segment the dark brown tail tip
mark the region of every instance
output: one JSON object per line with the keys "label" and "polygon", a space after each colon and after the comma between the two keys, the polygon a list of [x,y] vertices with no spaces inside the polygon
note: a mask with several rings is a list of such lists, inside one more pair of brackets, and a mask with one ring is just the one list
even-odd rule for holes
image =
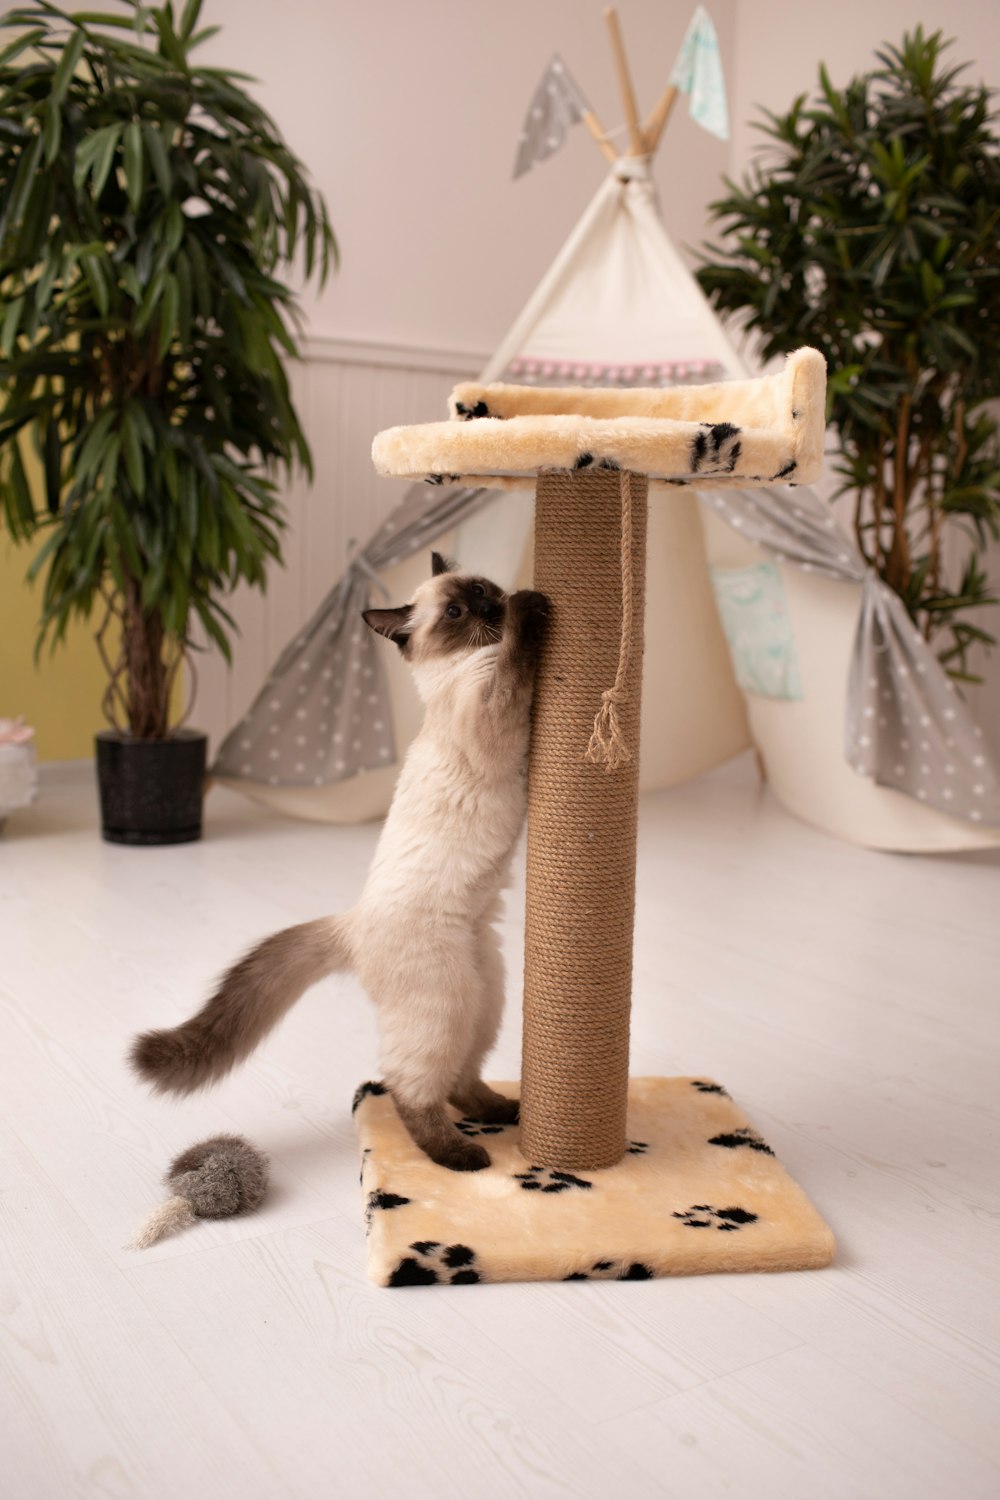
{"label": "dark brown tail tip", "polygon": [[130,1052],[130,1062],[139,1076],[159,1092],[188,1093],[209,1081],[210,1074],[201,1059],[191,1054],[182,1037],[172,1031],[151,1031],[136,1037]]}

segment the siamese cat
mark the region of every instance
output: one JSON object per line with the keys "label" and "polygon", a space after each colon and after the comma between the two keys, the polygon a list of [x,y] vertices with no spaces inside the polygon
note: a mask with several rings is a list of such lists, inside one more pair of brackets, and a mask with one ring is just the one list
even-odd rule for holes
{"label": "siamese cat", "polygon": [[385,1079],[402,1120],[413,1139],[434,1161],[453,1170],[476,1171],[489,1165],[489,1153],[454,1127],[446,1104],[481,1122],[512,1123],[518,1118],[518,1105],[482,1082],[481,1067],[497,1036],[503,1004],[504,971],[493,921],[526,808],[526,764],[534,678],[548,613],[546,596],[529,590],[507,595],[493,583],[458,571],[435,552],[432,577],[416,589],[411,604],[363,612],[367,625],[396,644],[411,669],[426,710],[421,730],[410,746],[359,902],[347,912],[296,925],[267,938],[230,969],[201,1011],[176,1028],[139,1035],[131,1051],[134,1068],[158,1090],[186,1093],[219,1079],[248,1055],[310,985],[335,971],[354,969],[379,1012]]}

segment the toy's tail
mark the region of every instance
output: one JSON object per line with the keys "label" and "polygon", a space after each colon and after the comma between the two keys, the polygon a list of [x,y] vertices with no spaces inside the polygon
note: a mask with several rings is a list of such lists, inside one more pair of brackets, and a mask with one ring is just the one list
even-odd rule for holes
{"label": "toy's tail", "polygon": [[227,972],[215,993],[197,1014],[174,1029],[144,1033],[136,1038],[130,1054],[134,1068],[157,1091],[187,1094],[220,1078],[252,1052],[259,1043],[310,986],[332,972],[349,967],[351,961],[345,917],[328,917],[285,929],[262,941]]}
{"label": "toy's tail", "polygon": [[192,1225],[196,1218],[189,1201],[181,1196],[174,1196],[156,1208],[131,1237],[124,1248],[132,1250],[141,1250],[149,1247],[166,1235],[175,1233]]}

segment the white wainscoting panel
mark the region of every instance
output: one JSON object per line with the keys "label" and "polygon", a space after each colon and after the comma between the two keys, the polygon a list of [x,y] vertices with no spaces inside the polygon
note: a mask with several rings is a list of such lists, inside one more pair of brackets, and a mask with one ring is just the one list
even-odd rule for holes
{"label": "white wainscoting panel", "polygon": [[454,382],[476,376],[485,362],[485,356],[316,338],[305,342],[305,359],[291,370],[293,397],[313,453],[315,477],[311,487],[299,476],[284,491],[288,526],[283,542],[284,567],[272,566],[265,594],[242,585],[227,604],[239,627],[230,668],[214,646],[197,652],[194,707],[189,722],[210,733],[211,753],[248,708],[273,662],[294,633],[304,624],[345,569],[353,542],[361,546],[404,495],[402,483],[377,477],[369,454],[374,434],[387,426],[445,418],[447,396]]}

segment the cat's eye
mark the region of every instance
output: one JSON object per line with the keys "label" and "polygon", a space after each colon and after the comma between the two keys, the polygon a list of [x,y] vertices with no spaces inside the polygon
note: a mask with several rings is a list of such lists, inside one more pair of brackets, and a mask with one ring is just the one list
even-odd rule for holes
{"label": "cat's eye", "polygon": [[481,583],[474,583],[472,586],[472,592],[479,597],[485,597],[485,589]]}
{"label": "cat's eye", "polygon": [[445,613],[448,618],[452,619],[456,619],[460,617],[462,612],[461,607],[454,603],[447,605]]}

